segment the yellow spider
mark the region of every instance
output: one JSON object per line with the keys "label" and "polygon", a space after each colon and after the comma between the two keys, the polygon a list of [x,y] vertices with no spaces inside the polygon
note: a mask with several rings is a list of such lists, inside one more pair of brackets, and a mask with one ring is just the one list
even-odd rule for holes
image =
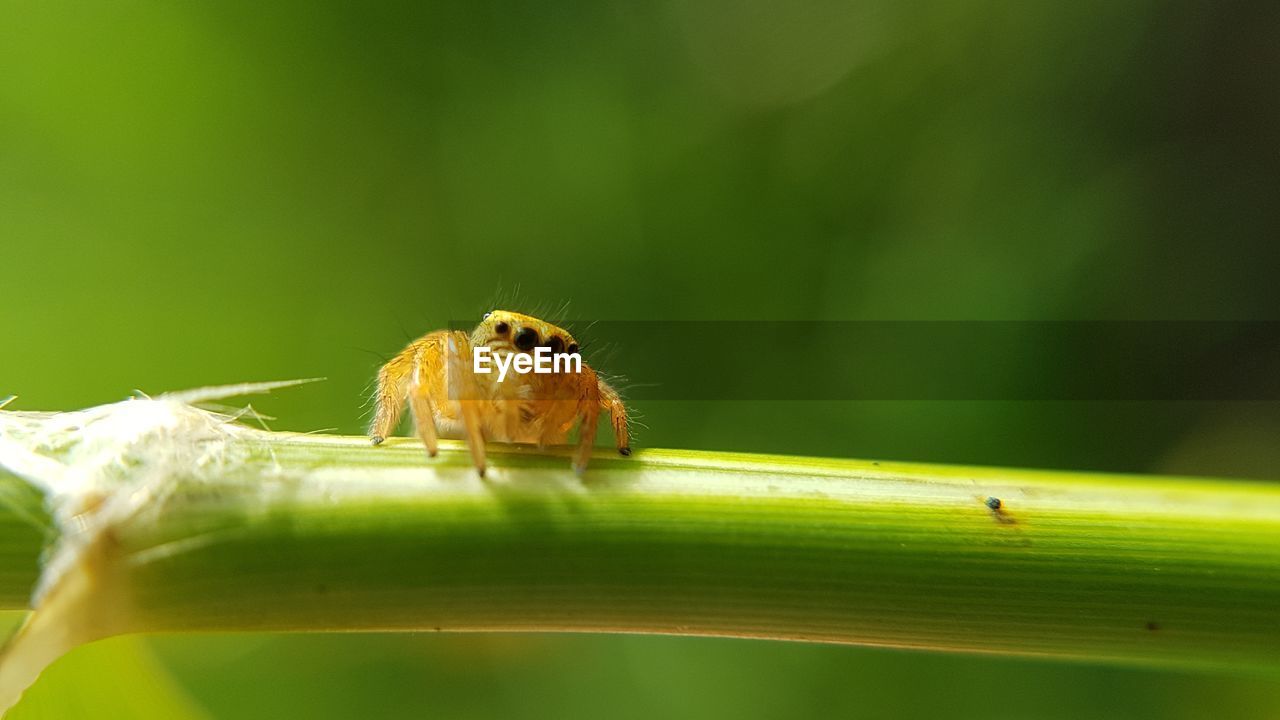
{"label": "yellow spider", "polygon": [[437,433],[465,437],[477,472],[485,475],[485,440],[544,445],[562,444],[575,424],[579,427],[579,441],[571,464],[575,472],[582,474],[590,459],[600,412],[608,413],[619,454],[630,455],[626,409],[618,393],[579,359],[576,373],[571,365],[553,372],[507,372],[501,381],[498,372],[476,372],[475,349],[491,357],[495,364],[531,366],[534,355],[578,353],[578,343],[566,330],[533,317],[509,311],[490,311],[472,332],[443,330],[430,333],[411,343],[378,372],[375,412],[369,435],[376,446],[395,430],[407,401],[418,433],[430,457],[437,455]]}

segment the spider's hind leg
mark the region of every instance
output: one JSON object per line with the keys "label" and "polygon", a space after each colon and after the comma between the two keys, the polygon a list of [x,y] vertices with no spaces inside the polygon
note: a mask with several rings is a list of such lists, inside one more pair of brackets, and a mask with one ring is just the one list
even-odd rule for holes
{"label": "spider's hind leg", "polygon": [[580,476],[585,472],[593,450],[597,429],[600,408],[599,404],[592,404],[587,406],[583,413],[579,426],[579,436],[578,445],[575,451],[572,466],[575,473]]}
{"label": "spider's hind leg", "polygon": [[411,346],[381,367],[378,373],[374,417],[370,426],[369,435],[373,445],[380,444],[395,431],[402,415],[409,390],[409,383],[414,362],[414,350]]}

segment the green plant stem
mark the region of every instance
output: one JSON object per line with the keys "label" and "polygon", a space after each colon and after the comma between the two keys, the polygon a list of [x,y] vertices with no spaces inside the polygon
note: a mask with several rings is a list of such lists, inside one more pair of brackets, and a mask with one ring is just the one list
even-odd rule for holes
{"label": "green plant stem", "polygon": [[[428,461],[417,442],[395,439],[375,449],[359,438],[261,433],[246,461],[212,482],[175,480],[175,488],[152,521],[123,524],[113,536],[131,607],[124,631],[220,631],[491,630],[628,632],[755,637],[1120,661],[1152,665],[1280,668],[1280,488],[1261,483],[1061,473],[661,450],[620,458],[601,451],[582,480],[570,473],[567,455],[491,447],[492,476],[479,480],[459,443],[445,443],[438,458]],[[0,512],[0,600],[11,609],[30,589],[36,547],[18,537],[11,504]]]}

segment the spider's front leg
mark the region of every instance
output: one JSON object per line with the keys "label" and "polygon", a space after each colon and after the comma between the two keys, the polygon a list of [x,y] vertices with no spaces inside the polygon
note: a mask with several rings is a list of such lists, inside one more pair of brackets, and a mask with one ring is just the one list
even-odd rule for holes
{"label": "spider's front leg", "polygon": [[484,478],[486,467],[485,439],[480,411],[481,398],[478,385],[470,365],[471,361],[470,340],[466,333],[454,330],[446,339],[447,356],[446,369],[449,396],[457,401],[466,436],[468,447],[475,467],[480,477]]}
{"label": "spider's front leg", "polygon": [[429,457],[434,458],[438,452],[437,430],[435,419],[435,410],[430,395],[430,388],[423,363],[419,362],[415,371],[415,375],[409,395],[409,401],[417,433],[422,441]]}

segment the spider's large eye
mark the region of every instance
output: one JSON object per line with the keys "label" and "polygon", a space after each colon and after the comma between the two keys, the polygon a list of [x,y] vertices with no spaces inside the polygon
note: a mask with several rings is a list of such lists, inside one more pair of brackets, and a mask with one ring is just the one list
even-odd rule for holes
{"label": "spider's large eye", "polygon": [[564,350],[564,340],[558,336],[552,336],[549,341],[549,347],[552,352],[556,354],[561,354]]}
{"label": "spider's large eye", "polygon": [[508,323],[504,321],[500,321],[494,326],[494,330],[497,335],[505,335],[509,332],[510,327]]}
{"label": "spider's large eye", "polygon": [[567,349],[568,354],[574,354],[578,353],[579,349],[579,345],[575,342],[570,344]]}
{"label": "spider's large eye", "polygon": [[514,339],[514,342],[517,348],[523,351],[528,351],[534,348],[538,343],[538,334],[534,329],[526,327],[517,332]]}

